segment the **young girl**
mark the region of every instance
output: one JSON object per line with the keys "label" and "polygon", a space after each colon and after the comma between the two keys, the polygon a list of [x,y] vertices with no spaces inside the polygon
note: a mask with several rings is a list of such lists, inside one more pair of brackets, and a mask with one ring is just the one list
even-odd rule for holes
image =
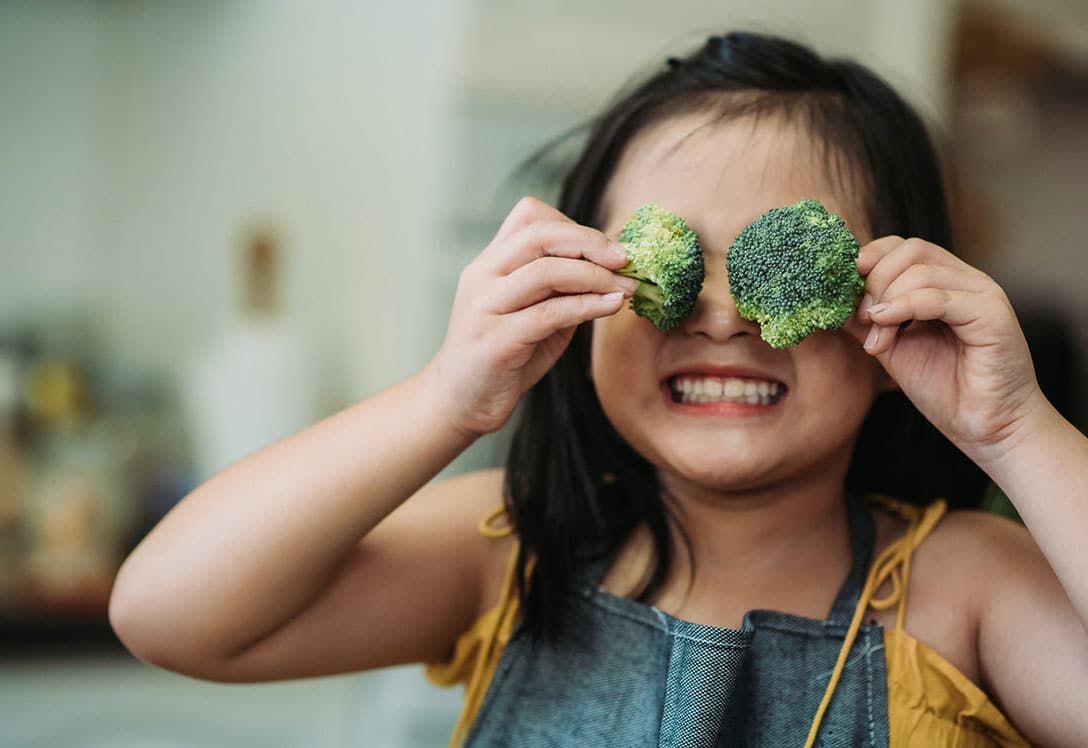
{"label": "young girl", "polygon": [[[210,680],[253,681],[321,675],[425,661],[434,682],[467,684],[465,708],[453,742],[489,746],[864,746],[1088,745],[1088,544],[1088,442],[1040,394],[1025,341],[1009,303],[993,280],[954,257],[938,167],[920,120],[882,81],[855,63],[823,60],[792,42],[732,33],[659,71],[599,118],[555,208],[529,198],[515,206],[488,247],[462,273],[445,344],[417,375],[235,465],[196,489],[136,549],[118,576],[111,606],[112,624],[131,651],[156,665]],[[867,286],[859,311],[842,330],[817,332],[793,348],[771,349],[735,310],[725,272],[725,252],[738,232],[764,210],[814,197],[844,218],[863,245],[857,264]],[[683,216],[702,239],[708,273],[696,310],[680,327],[662,333],[624,306],[633,284],[614,272],[626,263],[618,231],[639,206],[653,201]],[[507,422],[520,402],[522,410],[506,469],[427,484],[462,449]],[[977,500],[987,475],[1009,495],[1032,533],[994,516],[944,508]],[[937,430],[909,424],[919,411]]]}

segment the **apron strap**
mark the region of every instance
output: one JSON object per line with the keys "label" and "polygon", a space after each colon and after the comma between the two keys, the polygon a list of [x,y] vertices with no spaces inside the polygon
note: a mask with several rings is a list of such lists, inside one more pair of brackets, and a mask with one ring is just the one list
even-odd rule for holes
{"label": "apron strap", "polygon": [[[906,590],[909,579],[909,566],[913,552],[940,520],[948,507],[942,499],[924,508],[894,502],[887,504],[890,508],[911,521],[905,534],[884,549],[874,563],[863,588],[826,690],[811,725],[805,748],[814,746],[818,731],[844,669],[847,658],[858,633],[865,612],[871,607],[882,610],[899,603],[896,628],[901,628],[905,610]],[[893,589],[886,597],[874,599],[876,590],[887,580],[891,580]]]}

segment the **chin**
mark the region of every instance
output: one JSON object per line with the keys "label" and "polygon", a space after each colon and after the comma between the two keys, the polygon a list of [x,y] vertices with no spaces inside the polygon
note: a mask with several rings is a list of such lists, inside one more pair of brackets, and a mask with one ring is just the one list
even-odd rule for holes
{"label": "chin", "polygon": [[664,461],[658,467],[659,471],[670,475],[682,481],[694,483],[704,489],[723,493],[750,490],[767,483],[773,482],[775,475],[781,472],[781,467],[770,463],[759,463],[734,454],[701,455]]}

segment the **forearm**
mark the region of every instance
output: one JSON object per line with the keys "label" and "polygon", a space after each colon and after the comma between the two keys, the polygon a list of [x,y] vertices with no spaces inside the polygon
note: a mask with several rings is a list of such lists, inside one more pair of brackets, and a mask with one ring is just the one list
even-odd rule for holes
{"label": "forearm", "polygon": [[1009,448],[993,459],[979,461],[982,467],[1009,497],[1064,588],[1083,624],[1088,627],[1088,487],[1088,439],[1059,414],[1048,402],[1043,401],[1023,429],[1020,436]]}
{"label": "forearm", "polygon": [[445,425],[429,398],[423,375],[418,375],[272,445],[214,476],[187,496],[139,545],[119,572],[111,605],[111,619],[123,637],[127,628],[142,638],[159,641],[181,638],[182,645],[212,656],[231,656],[284,624],[301,611],[324,587],[358,541],[469,445],[473,439]]}

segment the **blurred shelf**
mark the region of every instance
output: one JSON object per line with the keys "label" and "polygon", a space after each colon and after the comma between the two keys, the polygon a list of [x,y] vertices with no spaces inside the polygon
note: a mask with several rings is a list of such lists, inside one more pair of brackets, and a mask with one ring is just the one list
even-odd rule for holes
{"label": "blurred shelf", "polygon": [[6,611],[0,613],[0,662],[21,661],[107,655],[122,658],[131,657],[113,632],[107,619],[101,616],[72,617],[62,618],[40,615],[19,615]]}

